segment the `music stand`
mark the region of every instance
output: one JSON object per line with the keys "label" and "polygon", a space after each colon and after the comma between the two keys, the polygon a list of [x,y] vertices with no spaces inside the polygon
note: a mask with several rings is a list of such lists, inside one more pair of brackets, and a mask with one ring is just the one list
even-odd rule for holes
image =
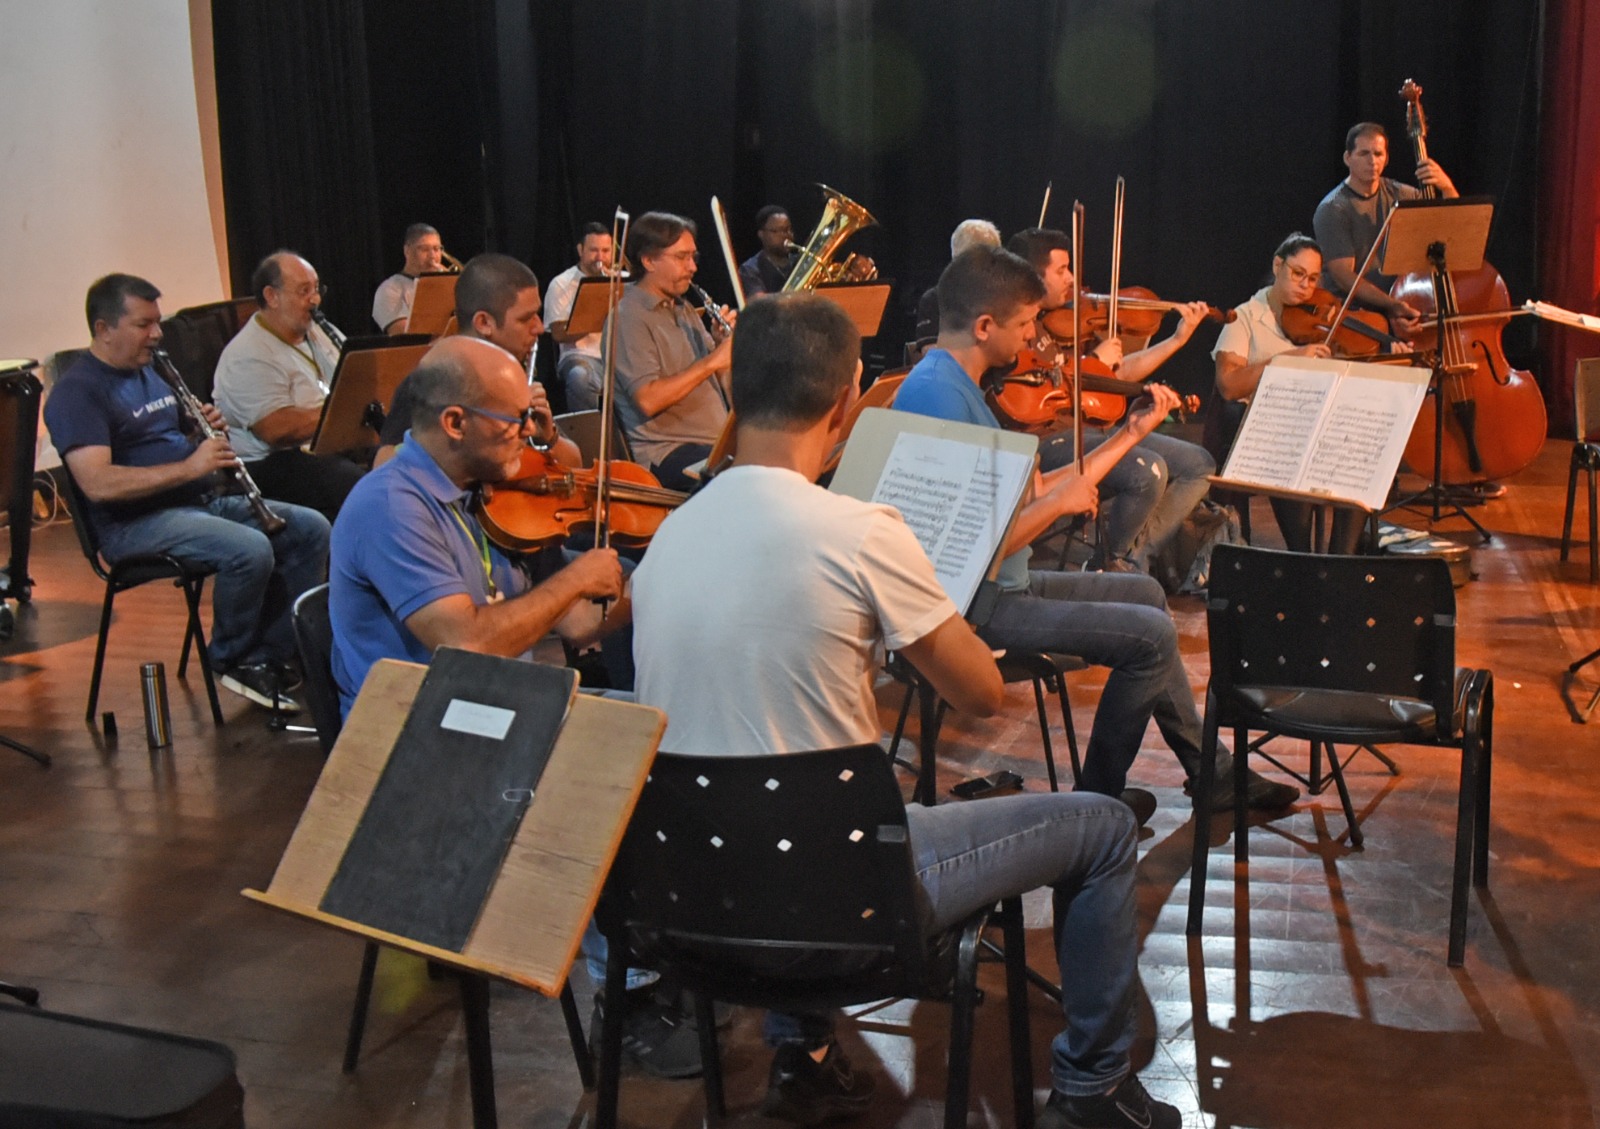
{"label": "music stand", "polygon": [[[554,998],[560,994],[665,728],[665,715],[649,707],[581,694],[573,701],[534,795],[507,848],[469,936],[460,951],[445,949],[325,912],[319,908],[385,770],[428,668],[382,659],[369,673],[267,890],[242,890],[251,900],[368,940],[402,949],[459,971],[466,1022],[469,1078],[475,1129],[494,1129],[496,1118],[488,1016],[488,979],[500,979]],[[441,748],[439,796],[450,796],[452,758]]]}
{"label": "music stand", "polygon": [[[1396,277],[1410,273],[1435,272],[1436,354],[1429,391],[1434,400],[1434,463],[1430,486],[1387,507],[1385,511],[1408,507],[1423,499],[1431,504],[1430,524],[1439,522],[1448,512],[1460,516],[1476,529],[1485,544],[1491,540],[1489,532],[1445,488],[1442,480],[1444,380],[1447,376],[1444,345],[1447,319],[1437,314],[1442,308],[1437,277],[1449,270],[1473,271],[1482,266],[1495,206],[1490,198],[1480,196],[1441,200],[1423,199],[1400,201],[1386,220],[1387,232],[1379,272]],[[1464,428],[1474,425],[1462,419]]]}
{"label": "music stand", "polygon": [[817,287],[815,292],[838,305],[851,319],[863,339],[874,337],[878,334],[893,285],[889,280],[872,280],[861,282],[833,283]]}
{"label": "music stand", "polygon": [[418,334],[350,339],[341,354],[309,449],[313,455],[334,455],[378,444],[383,423],[399,383],[415,369],[430,347],[430,339]]}
{"label": "music stand", "polygon": [[602,330],[609,310],[609,295],[611,280],[605,276],[581,279],[574,294],[572,307],[564,321],[551,324],[550,328],[554,334],[559,334],[558,339],[568,343]]}
{"label": "music stand", "polygon": [[431,272],[418,276],[406,328],[406,334],[424,334],[431,338],[443,335],[455,311],[455,290],[459,276],[453,273]]}

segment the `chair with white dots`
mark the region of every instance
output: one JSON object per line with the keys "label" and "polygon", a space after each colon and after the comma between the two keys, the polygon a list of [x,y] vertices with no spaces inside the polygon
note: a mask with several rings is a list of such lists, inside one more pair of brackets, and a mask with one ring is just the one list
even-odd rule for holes
{"label": "chair with white dots", "polygon": [[[877,744],[772,756],[658,756],[623,841],[595,917],[609,942],[605,1014],[621,1014],[627,966],[659,969],[694,995],[701,1041],[708,1113],[713,1120],[725,1115],[712,1000],[794,1014],[892,998],[948,999],[952,1005],[945,1126],[966,1126],[977,965],[982,930],[991,919],[1004,930],[1015,1125],[1030,1127],[1033,1117],[1021,899],[1010,899],[930,938],[922,922],[904,803],[891,766]],[[616,1126],[621,1026],[606,1024],[602,1033],[596,1125],[602,1129]]]}
{"label": "chair with white dots", "polygon": [[[1447,563],[1440,559],[1319,556],[1219,545],[1214,555],[1207,601],[1211,668],[1202,736],[1202,769],[1197,795],[1210,795],[1220,730],[1233,730],[1235,782],[1234,840],[1236,862],[1246,863],[1245,771],[1251,731],[1325,743],[1441,745],[1462,750],[1448,950],[1449,965],[1459,967],[1464,956],[1468,878],[1481,889],[1487,886],[1493,699],[1492,672],[1455,666],[1455,596]],[[1200,932],[1210,834],[1208,805],[1197,806],[1187,933]],[[1355,847],[1363,842],[1337,755],[1329,760]]]}

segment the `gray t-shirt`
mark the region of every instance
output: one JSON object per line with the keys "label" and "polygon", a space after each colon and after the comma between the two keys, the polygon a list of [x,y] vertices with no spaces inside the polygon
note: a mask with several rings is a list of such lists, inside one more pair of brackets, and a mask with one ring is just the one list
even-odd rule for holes
{"label": "gray t-shirt", "polygon": [[[1373,244],[1386,216],[1396,201],[1416,199],[1422,195],[1419,189],[1382,177],[1377,190],[1369,197],[1359,196],[1344,180],[1326,195],[1316,208],[1313,221],[1313,229],[1325,261],[1346,258],[1354,259],[1352,270],[1359,268]],[[1364,278],[1386,293],[1394,281],[1394,276],[1380,274],[1377,269],[1381,251]],[[1343,293],[1325,272],[1323,276],[1323,286],[1342,297]]]}
{"label": "gray t-shirt", "polygon": [[243,461],[264,459],[273,449],[249,430],[261,419],[284,407],[319,408],[326,397],[339,355],[319,327],[313,326],[300,346],[291,346],[260,324],[253,316],[223,350],[216,370],[213,400],[229,424],[231,445]]}
{"label": "gray t-shirt", "polygon": [[678,374],[712,351],[714,343],[698,317],[685,302],[658,298],[635,282],[627,286],[616,307],[616,366],[617,408],[635,458],[650,467],[659,464],[679,446],[690,443],[714,444],[728,418],[730,401],[725,383],[728,374],[722,372],[697,385],[683,400],[647,418],[635,401],[636,391],[653,379]]}

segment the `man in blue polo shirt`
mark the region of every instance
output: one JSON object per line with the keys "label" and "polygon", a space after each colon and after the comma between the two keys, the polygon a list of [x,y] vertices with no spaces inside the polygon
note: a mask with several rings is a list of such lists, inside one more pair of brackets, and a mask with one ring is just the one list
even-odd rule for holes
{"label": "man in blue polo shirt", "polygon": [[427,663],[437,646],[453,646],[510,657],[526,652],[580,601],[620,596],[621,570],[614,550],[590,550],[535,586],[490,542],[471,510],[472,493],[480,484],[504,481],[518,471],[525,438],[548,441],[555,435],[548,411],[531,408],[527,376],[508,353],[487,341],[458,337],[441,342],[408,380],[417,407],[411,429],[395,457],[364,478],[353,490],[335,525],[330,570],[330,613],[334,630],[333,668],[343,711],[347,712],[372,664],[383,657]]}
{"label": "man in blue polo shirt", "polygon": [[[1133,573],[1068,573],[1029,569],[1029,545],[1057,521],[1077,513],[1092,513],[1098,502],[1096,484],[1179,403],[1177,395],[1162,385],[1151,385],[1152,403],[1130,409],[1124,424],[1085,457],[1082,476],[1072,464],[1043,473],[1013,527],[999,575],[1000,599],[980,633],[993,647],[1072,654],[1110,669],[1085,755],[1080,788],[1123,798],[1143,824],[1154,813],[1155,799],[1147,790],[1127,787],[1126,778],[1152,717],[1192,782],[1198,778],[1201,726],[1163,591],[1151,576]],[[1035,321],[1046,289],[1028,260],[996,247],[976,246],[957,255],[937,283],[940,329],[936,344],[910,372],[895,396],[894,409],[992,427],[999,426],[979,387],[987,370],[1014,363],[1020,350],[1036,336]],[[1298,790],[1250,772],[1248,802],[1253,808],[1280,809],[1298,799]],[[1210,802],[1219,809],[1232,806],[1232,775],[1223,763],[1219,753],[1217,785]]]}
{"label": "man in blue polo shirt", "polygon": [[[117,273],[96,281],[87,293],[86,311],[93,338],[89,350],[58,377],[43,410],[52,440],[89,504],[89,518],[108,561],[143,553],[164,553],[218,569],[212,588],[214,616],[208,654],[223,687],[261,705],[298,709],[285,692],[296,679],[291,665],[295,651],[289,614],[294,597],[321,581],[328,551],[329,525],[316,511],[277,501],[270,504],[287,526],[271,537],[262,532],[245,497],[218,493],[218,474],[241,464],[225,437],[195,441],[185,431],[173,391],[149,365],[161,337],[159,291],[145,279]],[[225,432],[222,416],[207,405],[207,422]]]}

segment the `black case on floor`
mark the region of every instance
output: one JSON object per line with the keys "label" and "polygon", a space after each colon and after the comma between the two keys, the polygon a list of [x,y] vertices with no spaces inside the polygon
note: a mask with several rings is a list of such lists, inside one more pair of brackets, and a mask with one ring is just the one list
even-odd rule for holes
{"label": "black case on floor", "polygon": [[118,1129],[127,1125],[149,1129],[241,1129],[243,1125],[243,1092],[236,1076],[235,1054],[223,1044],[146,1029],[15,1006],[0,1005],[0,1125],[8,1129]]}

